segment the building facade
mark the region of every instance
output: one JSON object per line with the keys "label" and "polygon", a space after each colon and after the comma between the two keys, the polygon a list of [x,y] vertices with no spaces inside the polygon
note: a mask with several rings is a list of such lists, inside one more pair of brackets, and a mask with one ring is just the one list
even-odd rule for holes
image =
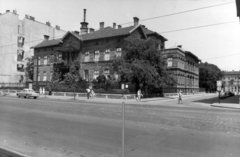
{"label": "building facade", "polygon": [[176,83],[173,87],[169,87],[164,90],[164,93],[178,92],[181,91],[184,93],[194,93],[199,92],[199,70],[198,66],[200,61],[197,56],[196,56],[192,53],[181,48],[181,46],[177,46],[175,47],[161,50],[167,61],[167,67],[169,71],[171,71],[175,78],[176,82]]}
{"label": "building facade", "polygon": [[[111,68],[111,61],[122,56],[122,50],[124,39],[130,36],[137,36],[144,39],[151,38],[157,39],[159,44],[159,49],[163,49],[165,46],[165,41],[168,40],[156,32],[150,30],[139,24],[139,19],[136,17],[133,18],[133,26],[125,27],[118,26],[114,22],[112,26],[104,27],[104,22],[100,22],[99,29],[95,31],[93,28],[88,28],[88,24],[86,21],[86,10],[84,10],[84,20],[81,24],[80,32],[76,31],[72,32],[67,32],[61,39],[45,40],[34,47],[34,54],[35,58],[34,65],[34,85],[45,85],[46,83],[51,77],[53,65],[48,64],[47,58],[56,53],[58,54],[60,58],[68,62],[79,59],[81,63],[80,76],[87,81],[91,81],[101,75],[114,75],[117,80],[118,76]],[[61,77],[68,72],[68,67],[63,66],[60,72]]]}
{"label": "building facade", "polygon": [[25,58],[33,56],[33,51],[32,47],[36,45],[43,40],[43,35],[48,35],[50,39],[62,37],[67,31],[61,30],[59,26],[53,27],[51,26],[50,22],[43,23],[36,21],[34,17],[27,15],[26,14],[22,21],[19,16],[15,10],[12,11],[8,10],[4,13],[0,13],[0,72],[0,82],[9,82],[14,83],[22,81],[25,75],[24,70],[25,64]]}
{"label": "building facade", "polygon": [[223,91],[229,91],[235,93],[240,93],[240,71],[224,71],[223,73],[224,75],[222,79],[223,85]]}
{"label": "building facade", "polygon": [[[48,58],[52,55],[57,53],[60,59],[62,59],[68,62],[78,59],[80,60],[80,76],[84,79],[90,82],[98,77],[98,76],[103,75],[107,76],[110,75],[115,77],[115,79],[119,79],[119,76],[113,70],[111,66],[112,61],[117,58],[122,56],[124,39],[131,36],[138,36],[139,38],[146,39],[151,38],[157,40],[159,45],[159,52],[163,53],[168,62],[168,68],[175,76],[177,84],[173,87],[169,87],[170,91],[168,92],[177,92],[180,90],[187,93],[198,92],[199,88],[199,77],[198,64],[200,60],[192,53],[184,50],[180,47],[165,49],[165,41],[168,40],[156,32],[147,29],[144,25],[140,25],[137,17],[133,17],[133,25],[128,27],[122,27],[118,24],[118,28],[114,22],[112,26],[105,27],[104,22],[100,22],[99,29],[95,31],[93,28],[88,29],[88,24],[86,21],[86,10],[84,10],[84,20],[81,24],[80,32],[76,31],[66,33],[63,38],[50,40],[45,40],[34,47],[34,54],[35,58],[34,67],[34,85],[46,85],[46,82],[50,80],[53,72],[53,65],[48,64]],[[59,73],[62,77],[67,72],[69,67],[63,66]]]}

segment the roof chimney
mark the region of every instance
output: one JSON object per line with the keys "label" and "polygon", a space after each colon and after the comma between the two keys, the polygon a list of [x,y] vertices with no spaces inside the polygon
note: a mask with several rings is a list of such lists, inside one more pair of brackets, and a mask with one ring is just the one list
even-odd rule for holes
{"label": "roof chimney", "polygon": [[44,41],[49,40],[49,36],[48,35],[44,35],[44,40],[46,40]]}
{"label": "roof chimney", "polygon": [[13,10],[13,14],[17,15],[17,11],[15,10]]}
{"label": "roof chimney", "polygon": [[46,25],[51,26],[51,24],[48,20],[48,22],[46,22]]}
{"label": "roof chimney", "polygon": [[74,31],[74,34],[79,35],[79,31]]}
{"label": "roof chimney", "polygon": [[55,28],[58,30],[60,30],[60,26],[56,25]]}
{"label": "roof chimney", "polygon": [[182,45],[179,45],[176,47],[181,48],[182,48]]}
{"label": "roof chimney", "polygon": [[116,29],[116,23],[113,23],[113,28]]}
{"label": "roof chimney", "polygon": [[82,34],[87,34],[88,32],[88,23],[86,21],[86,9],[82,9],[84,10],[84,18],[83,22],[79,23],[81,24],[81,29],[80,27],[81,33]]}
{"label": "roof chimney", "polygon": [[92,28],[89,29],[91,34],[92,33],[95,31],[93,28]]}
{"label": "roof chimney", "polygon": [[30,15],[30,20],[33,20],[34,22],[35,18],[36,17],[31,16]]}
{"label": "roof chimney", "polygon": [[100,29],[103,29],[104,27],[104,22],[100,22]]}
{"label": "roof chimney", "polygon": [[28,20],[30,18],[29,15],[26,14],[25,16]]}
{"label": "roof chimney", "polygon": [[135,17],[133,17],[134,21],[134,26],[137,26],[139,21],[139,18]]}
{"label": "roof chimney", "polygon": [[118,25],[118,29],[122,28],[122,26],[120,25]]}

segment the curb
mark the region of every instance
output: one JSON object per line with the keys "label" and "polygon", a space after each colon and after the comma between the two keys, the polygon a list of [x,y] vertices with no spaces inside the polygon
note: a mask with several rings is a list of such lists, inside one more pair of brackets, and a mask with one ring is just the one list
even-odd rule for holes
{"label": "curb", "polygon": [[13,150],[8,149],[6,148],[0,147],[0,156],[3,155],[8,155],[5,157],[31,157],[20,153]]}
{"label": "curb", "polygon": [[233,109],[240,109],[240,107],[236,107],[226,106],[214,105],[210,105],[213,107],[228,108]]}

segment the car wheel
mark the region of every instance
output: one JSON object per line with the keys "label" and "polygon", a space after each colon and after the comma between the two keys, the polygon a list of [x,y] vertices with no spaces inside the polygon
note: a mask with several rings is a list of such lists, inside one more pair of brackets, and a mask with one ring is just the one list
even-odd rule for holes
{"label": "car wheel", "polygon": [[37,97],[34,97],[34,99],[37,99]]}
{"label": "car wheel", "polygon": [[25,95],[24,98],[27,98]]}

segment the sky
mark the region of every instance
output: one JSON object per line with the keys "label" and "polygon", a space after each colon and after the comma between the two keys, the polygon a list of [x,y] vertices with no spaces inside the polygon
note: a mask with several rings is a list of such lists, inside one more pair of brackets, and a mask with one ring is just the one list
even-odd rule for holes
{"label": "sky", "polygon": [[[99,23],[104,22],[106,26],[112,26],[114,22],[125,27],[133,25],[133,17],[138,17],[140,24],[144,25],[149,29],[157,32],[169,40],[165,43],[167,48],[177,45],[182,45],[182,48],[195,54],[202,62],[206,62],[217,65],[222,70],[232,71],[233,70],[240,70],[240,24],[239,19],[236,15],[236,9],[235,0],[0,0],[0,13],[4,13],[7,10],[17,10],[20,19],[24,18],[25,14],[35,17],[36,21],[45,22],[50,21],[52,26],[59,25],[63,30],[70,31],[80,30],[80,24],[83,20],[83,9],[87,9],[86,20],[89,24],[89,28],[99,29]],[[194,29],[186,29],[188,28],[196,28]],[[206,8],[204,9],[197,9],[199,8]]]}

